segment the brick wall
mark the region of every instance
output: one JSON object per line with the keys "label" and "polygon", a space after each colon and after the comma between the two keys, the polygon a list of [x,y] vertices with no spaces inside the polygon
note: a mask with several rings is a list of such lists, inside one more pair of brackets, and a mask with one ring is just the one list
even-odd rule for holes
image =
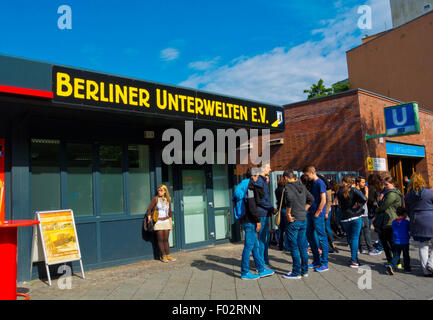
{"label": "brick wall", "polygon": [[[271,166],[273,171],[282,171],[288,168],[300,170],[306,165],[313,164],[319,171],[356,171],[364,175],[371,174],[367,170],[367,157],[387,158],[385,141],[391,141],[421,145],[425,145],[426,157],[417,164],[416,171],[423,174],[429,185],[433,186],[433,113],[420,110],[421,133],[416,135],[388,138],[384,138],[383,143],[376,139],[365,141],[365,134],[373,135],[385,133],[385,129],[383,107],[400,104],[398,101],[362,90],[353,90],[344,93],[289,105],[285,106],[285,129],[283,133],[272,134],[271,139],[284,138],[284,145],[271,146]],[[237,170],[238,174],[244,174],[248,165],[238,165]]]}
{"label": "brick wall", "polygon": [[[358,104],[357,90],[331,97],[321,98],[285,106],[285,133],[271,134],[271,139],[284,138],[284,145],[271,147],[271,166],[273,171],[282,171],[288,168],[300,171],[304,166],[312,164],[322,171],[358,171],[363,169],[363,162],[360,115]],[[238,167],[238,174],[244,173],[247,165]]]}
{"label": "brick wall", "polygon": [[[417,164],[416,170],[422,174],[431,187],[433,184],[433,112],[420,110],[419,114],[420,118],[420,134],[388,138],[384,137],[384,143],[379,143],[379,139],[372,139],[365,143],[363,147],[366,153],[366,157],[370,156],[373,157],[387,158],[385,141],[390,141],[413,144],[425,146],[426,157]],[[385,128],[383,107],[399,104],[398,102],[366,92],[360,91],[359,97],[361,118],[363,135],[367,134],[371,135],[385,133]],[[366,167],[366,163],[363,165]]]}

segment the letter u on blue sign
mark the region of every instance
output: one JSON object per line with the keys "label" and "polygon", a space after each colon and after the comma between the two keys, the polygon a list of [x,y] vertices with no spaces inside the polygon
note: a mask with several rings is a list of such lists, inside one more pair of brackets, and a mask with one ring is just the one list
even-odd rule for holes
{"label": "letter u on blue sign", "polygon": [[407,107],[400,108],[402,116],[402,120],[398,120],[397,114],[397,110],[396,109],[392,109],[392,115],[393,123],[397,126],[403,126],[407,121]]}
{"label": "letter u on blue sign", "polygon": [[416,123],[415,116],[414,104],[406,104],[404,105],[389,107],[384,109],[386,124],[386,135],[389,136],[399,135],[406,134],[417,133],[417,127]]}

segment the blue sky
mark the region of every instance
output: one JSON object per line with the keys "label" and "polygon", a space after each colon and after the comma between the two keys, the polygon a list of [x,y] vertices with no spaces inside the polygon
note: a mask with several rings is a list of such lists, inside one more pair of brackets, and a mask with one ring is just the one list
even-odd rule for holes
{"label": "blue sky", "polygon": [[[164,83],[189,87],[277,104],[284,104],[305,99],[304,89],[323,78],[328,86],[337,81],[347,78],[345,51],[359,45],[363,34],[373,34],[391,27],[389,0],[326,0],[314,0],[309,3],[301,0],[289,0],[189,1],[185,0],[149,1],[102,1],[98,0],[86,1],[69,0],[59,1],[18,1],[0,2],[0,53],[39,60]],[[372,9],[372,30],[360,30],[357,25],[360,15],[356,11],[360,5],[369,5]],[[57,11],[60,5],[69,5],[72,10],[72,30],[60,30],[56,24],[61,15]]]}

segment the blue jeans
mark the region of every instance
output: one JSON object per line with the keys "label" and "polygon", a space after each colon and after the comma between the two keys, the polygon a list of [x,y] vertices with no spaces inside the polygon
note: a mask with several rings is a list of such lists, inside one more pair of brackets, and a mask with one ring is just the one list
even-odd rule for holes
{"label": "blue jeans", "polygon": [[290,248],[293,261],[293,266],[292,273],[295,275],[299,275],[308,273],[308,255],[307,251],[308,243],[306,237],[306,221],[295,221],[292,223],[287,223],[286,229],[286,233],[288,238],[289,248]]}
{"label": "blue jeans", "polygon": [[[321,246],[319,244],[317,233],[315,230],[313,234],[314,238],[314,241],[317,247]],[[305,226],[306,230],[308,230],[308,226],[310,222],[310,218],[309,220],[307,216],[306,218],[305,222]],[[307,236],[307,242],[309,243],[311,239],[310,238],[309,240]],[[307,214],[308,216],[308,211]]]}
{"label": "blue jeans", "polygon": [[[315,217],[309,213],[307,216],[307,228],[306,235],[312,251],[313,255],[313,265],[322,266],[328,266],[328,254],[329,252],[328,241],[325,229],[325,217]],[[316,232],[319,244],[322,250],[322,254],[320,256],[318,249],[319,249],[315,240],[314,232]]]}
{"label": "blue jeans", "polygon": [[268,250],[270,238],[269,227],[269,218],[267,217],[261,217],[261,228],[259,231],[259,252],[265,264],[268,265],[269,263]]}
{"label": "blue jeans", "polygon": [[358,261],[359,239],[362,226],[362,217],[360,217],[356,219],[351,221],[346,222],[342,222],[343,227],[347,235],[347,240],[349,244],[351,251],[351,258],[353,262],[358,262]]}
{"label": "blue jeans", "polygon": [[332,214],[332,210],[330,210],[328,214],[328,218],[326,219],[325,220],[325,225],[326,231],[328,238],[331,243],[334,241],[333,237],[333,233],[331,227]]}
{"label": "blue jeans", "polygon": [[245,231],[245,239],[244,248],[242,253],[241,272],[242,277],[249,272],[250,258],[252,252],[254,260],[256,268],[259,272],[264,271],[264,264],[263,259],[259,252],[259,242],[257,237],[256,226],[251,223],[246,223],[242,225]]}
{"label": "blue jeans", "polygon": [[284,209],[282,209],[281,212],[281,216],[280,223],[278,231],[278,243],[280,251],[282,249],[288,251],[288,243],[286,229],[288,223],[286,217],[286,213]]}

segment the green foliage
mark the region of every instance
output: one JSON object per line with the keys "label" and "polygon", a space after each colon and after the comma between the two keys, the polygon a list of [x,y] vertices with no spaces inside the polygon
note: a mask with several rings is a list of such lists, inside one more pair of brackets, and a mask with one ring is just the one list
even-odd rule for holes
{"label": "green foliage", "polygon": [[308,97],[307,98],[308,100],[321,97],[326,96],[337,93],[343,92],[349,90],[350,85],[349,82],[340,82],[332,85],[332,88],[327,88],[325,87],[323,79],[320,79],[317,84],[311,84],[313,85],[309,88],[311,89],[306,89],[305,88],[304,93],[308,93]]}
{"label": "green foliage", "polygon": [[338,93],[346,91],[350,89],[350,85],[348,81],[344,82],[339,82],[335,84],[332,85],[333,93]]}

